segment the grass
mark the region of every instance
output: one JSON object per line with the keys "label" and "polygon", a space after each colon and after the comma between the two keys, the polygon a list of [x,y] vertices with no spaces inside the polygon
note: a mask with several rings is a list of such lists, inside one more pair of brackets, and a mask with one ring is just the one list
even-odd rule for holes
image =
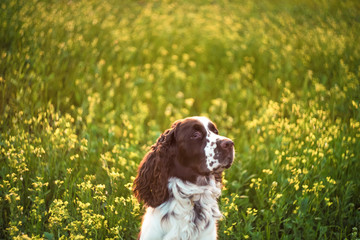
{"label": "grass", "polygon": [[209,116],[219,127],[220,133],[234,139],[237,152],[235,164],[225,173],[226,186],[219,202],[224,216],[218,227],[219,239],[359,239],[360,219],[360,80],[360,4],[356,1],[282,1],[197,1],[170,2],[116,1],[79,1],[3,0],[0,6],[0,238],[9,239],[136,239],[144,209],[130,193],[138,163],[155,140],[174,120],[193,115]]}

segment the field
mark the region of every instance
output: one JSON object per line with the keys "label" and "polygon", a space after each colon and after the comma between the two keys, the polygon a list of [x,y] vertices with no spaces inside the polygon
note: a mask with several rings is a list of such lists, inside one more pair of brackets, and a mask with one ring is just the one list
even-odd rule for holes
{"label": "field", "polygon": [[283,0],[149,1],[43,0],[2,0],[0,6],[0,239],[137,239],[144,207],[132,196],[131,188],[139,162],[157,138],[174,120],[194,115],[207,116],[217,124],[221,134],[234,139],[236,151],[235,163],[224,175],[225,186],[219,202],[224,216],[218,227],[218,239],[360,239],[360,1]]}

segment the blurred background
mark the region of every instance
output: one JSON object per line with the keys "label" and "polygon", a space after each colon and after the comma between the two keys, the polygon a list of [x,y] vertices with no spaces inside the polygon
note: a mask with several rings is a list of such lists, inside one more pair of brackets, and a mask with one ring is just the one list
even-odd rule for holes
{"label": "blurred background", "polygon": [[0,4],[0,207],[0,238],[136,239],[144,209],[131,194],[131,186],[139,162],[158,136],[176,120],[195,115],[207,116],[217,124],[221,134],[234,139],[237,153],[235,165],[225,173],[225,187],[220,202],[224,218],[219,224],[219,239],[358,239],[360,224],[360,162],[360,104],[360,1],[257,0],[181,1],[99,1],[3,0]]}

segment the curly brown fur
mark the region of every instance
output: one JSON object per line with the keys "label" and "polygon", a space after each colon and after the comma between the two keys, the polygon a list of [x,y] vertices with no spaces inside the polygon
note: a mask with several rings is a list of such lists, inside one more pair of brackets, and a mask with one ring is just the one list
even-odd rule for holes
{"label": "curly brown fur", "polygon": [[169,129],[159,137],[156,143],[151,148],[151,149],[145,156],[141,162],[138,169],[138,174],[134,182],[134,186],[133,191],[135,196],[139,201],[143,201],[146,205],[154,208],[158,206],[162,203],[168,200],[169,194],[167,186],[169,174],[169,170],[171,163],[171,158],[173,158],[175,154],[174,152],[175,150],[172,146],[172,142],[175,141],[174,136],[174,129]]}

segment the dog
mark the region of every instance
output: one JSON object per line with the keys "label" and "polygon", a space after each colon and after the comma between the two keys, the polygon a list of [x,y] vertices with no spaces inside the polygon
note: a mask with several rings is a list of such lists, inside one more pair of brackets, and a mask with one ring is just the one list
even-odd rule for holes
{"label": "dog", "polygon": [[176,239],[183,240],[209,240],[217,238],[216,222],[222,217],[217,201],[221,193],[222,181],[222,172],[231,166],[235,157],[234,142],[228,138],[219,135],[216,125],[205,117],[191,117],[176,121],[171,127],[162,134],[141,161],[133,186],[133,194],[139,201],[143,201],[147,209],[143,218],[141,230],[139,236],[140,240]]}

